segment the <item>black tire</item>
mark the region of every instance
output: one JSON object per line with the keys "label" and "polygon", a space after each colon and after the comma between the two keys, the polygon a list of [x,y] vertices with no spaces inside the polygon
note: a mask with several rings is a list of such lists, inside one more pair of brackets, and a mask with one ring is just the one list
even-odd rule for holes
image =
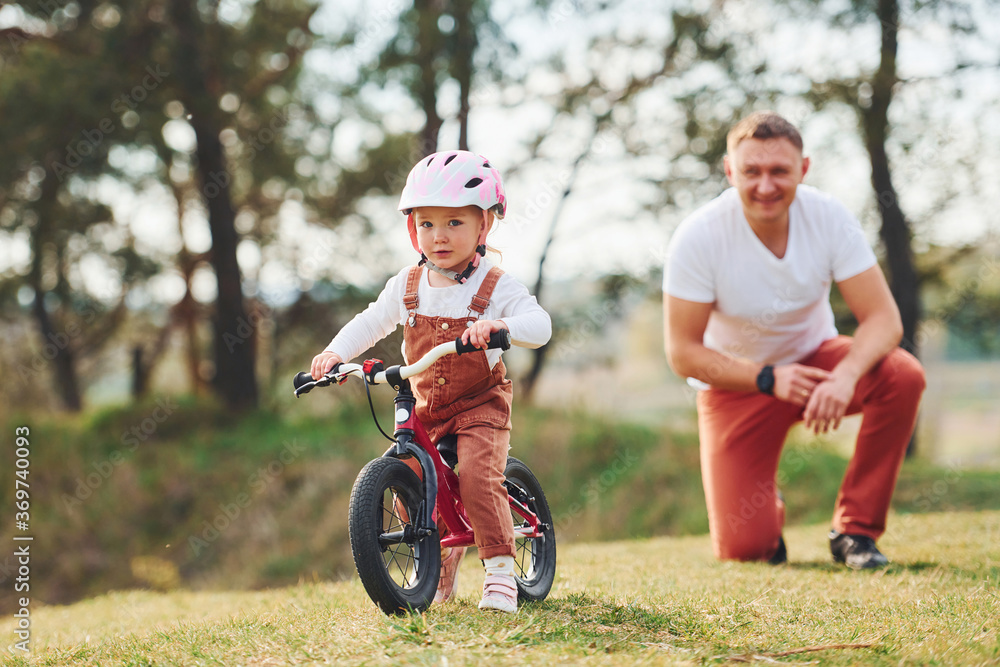
{"label": "black tire", "polygon": [[[508,457],[505,472],[507,482],[517,487],[529,498],[533,498],[529,505],[542,523],[547,524],[548,528],[539,538],[522,538],[515,535],[515,578],[518,590],[518,599],[524,601],[540,601],[546,598],[554,581],[556,564],[556,540],[552,516],[542,488],[535,476],[523,462],[513,457]],[[523,519],[511,509],[513,520],[515,527],[523,523]]]}
{"label": "black tire", "polygon": [[[380,458],[371,461],[360,471],[352,490],[349,511],[350,542],[357,571],[368,595],[386,614],[400,614],[424,611],[432,602],[439,581],[441,556],[438,532],[418,540],[411,532],[423,502],[422,482],[408,466],[395,458]],[[382,543],[379,538],[390,533],[406,535],[401,541]]]}

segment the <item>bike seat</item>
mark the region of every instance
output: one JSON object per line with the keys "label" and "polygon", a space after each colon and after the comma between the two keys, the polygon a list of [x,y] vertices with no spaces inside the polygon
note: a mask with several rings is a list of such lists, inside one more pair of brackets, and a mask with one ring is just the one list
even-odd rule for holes
{"label": "bike seat", "polygon": [[440,438],[436,445],[437,449],[446,465],[453,469],[457,466],[458,462],[457,443],[457,435],[445,435]]}

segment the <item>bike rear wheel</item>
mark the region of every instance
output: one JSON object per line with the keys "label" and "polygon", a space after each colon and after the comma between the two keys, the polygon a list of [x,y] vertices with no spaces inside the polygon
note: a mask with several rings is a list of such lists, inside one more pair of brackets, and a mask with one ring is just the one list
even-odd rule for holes
{"label": "bike rear wheel", "polygon": [[386,614],[400,614],[425,611],[433,599],[438,583],[441,559],[439,537],[436,530],[426,537],[418,537],[415,530],[423,498],[422,482],[408,466],[395,458],[380,458],[371,461],[360,471],[352,490],[349,511],[350,541],[357,571],[368,595]]}
{"label": "bike rear wheel", "polygon": [[[528,506],[548,528],[539,537],[526,538],[515,535],[515,578],[518,591],[518,599],[526,601],[540,601],[546,598],[554,581],[556,561],[556,542],[552,516],[541,485],[526,464],[513,457],[508,457],[505,472],[506,481],[521,491],[528,500]],[[515,529],[524,523],[523,518],[511,509]],[[509,489],[509,493],[513,496],[518,495]]]}

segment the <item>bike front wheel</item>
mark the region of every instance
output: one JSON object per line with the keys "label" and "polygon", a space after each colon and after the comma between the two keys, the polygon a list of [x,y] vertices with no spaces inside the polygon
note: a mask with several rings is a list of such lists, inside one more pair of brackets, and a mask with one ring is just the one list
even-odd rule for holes
{"label": "bike front wheel", "polygon": [[[515,577],[519,599],[527,601],[543,601],[549,593],[555,577],[556,557],[556,542],[552,516],[541,485],[526,464],[513,457],[508,457],[505,472],[507,482],[520,490],[522,494],[510,491],[511,495],[523,495],[528,501],[528,506],[536,515],[539,521],[549,526],[539,537],[527,538],[515,534]],[[523,518],[511,509],[515,529],[524,523]]]}
{"label": "bike front wheel", "polygon": [[394,458],[379,458],[369,462],[358,475],[352,491],[349,509],[349,533],[354,560],[360,578],[369,597],[387,614],[400,614],[423,611],[429,606],[435,594],[439,578],[441,557],[438,532],[420,538],[416,532],[423,496],[422,482],[408,466]]}

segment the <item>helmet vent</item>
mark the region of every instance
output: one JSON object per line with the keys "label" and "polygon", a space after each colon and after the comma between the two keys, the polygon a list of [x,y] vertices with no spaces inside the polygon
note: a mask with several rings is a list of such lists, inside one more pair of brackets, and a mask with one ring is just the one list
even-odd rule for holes
{"label": "helmet vent", "polygon": [[429,167],[431,163],[432,163],[436,156],[431,156],[427,161],[425,166],[428,167]]}
{"label": "helmet vent", "polygon": [[457,154],[451,154],[445,161],[444,165],[446,166],[458,156]]}
{"label": "helmet vent", "polygon": [[483,182],[483,179],[479,177],[474,177],[467,182],[464,187],[467,188],[473,188],[479,185]]}

